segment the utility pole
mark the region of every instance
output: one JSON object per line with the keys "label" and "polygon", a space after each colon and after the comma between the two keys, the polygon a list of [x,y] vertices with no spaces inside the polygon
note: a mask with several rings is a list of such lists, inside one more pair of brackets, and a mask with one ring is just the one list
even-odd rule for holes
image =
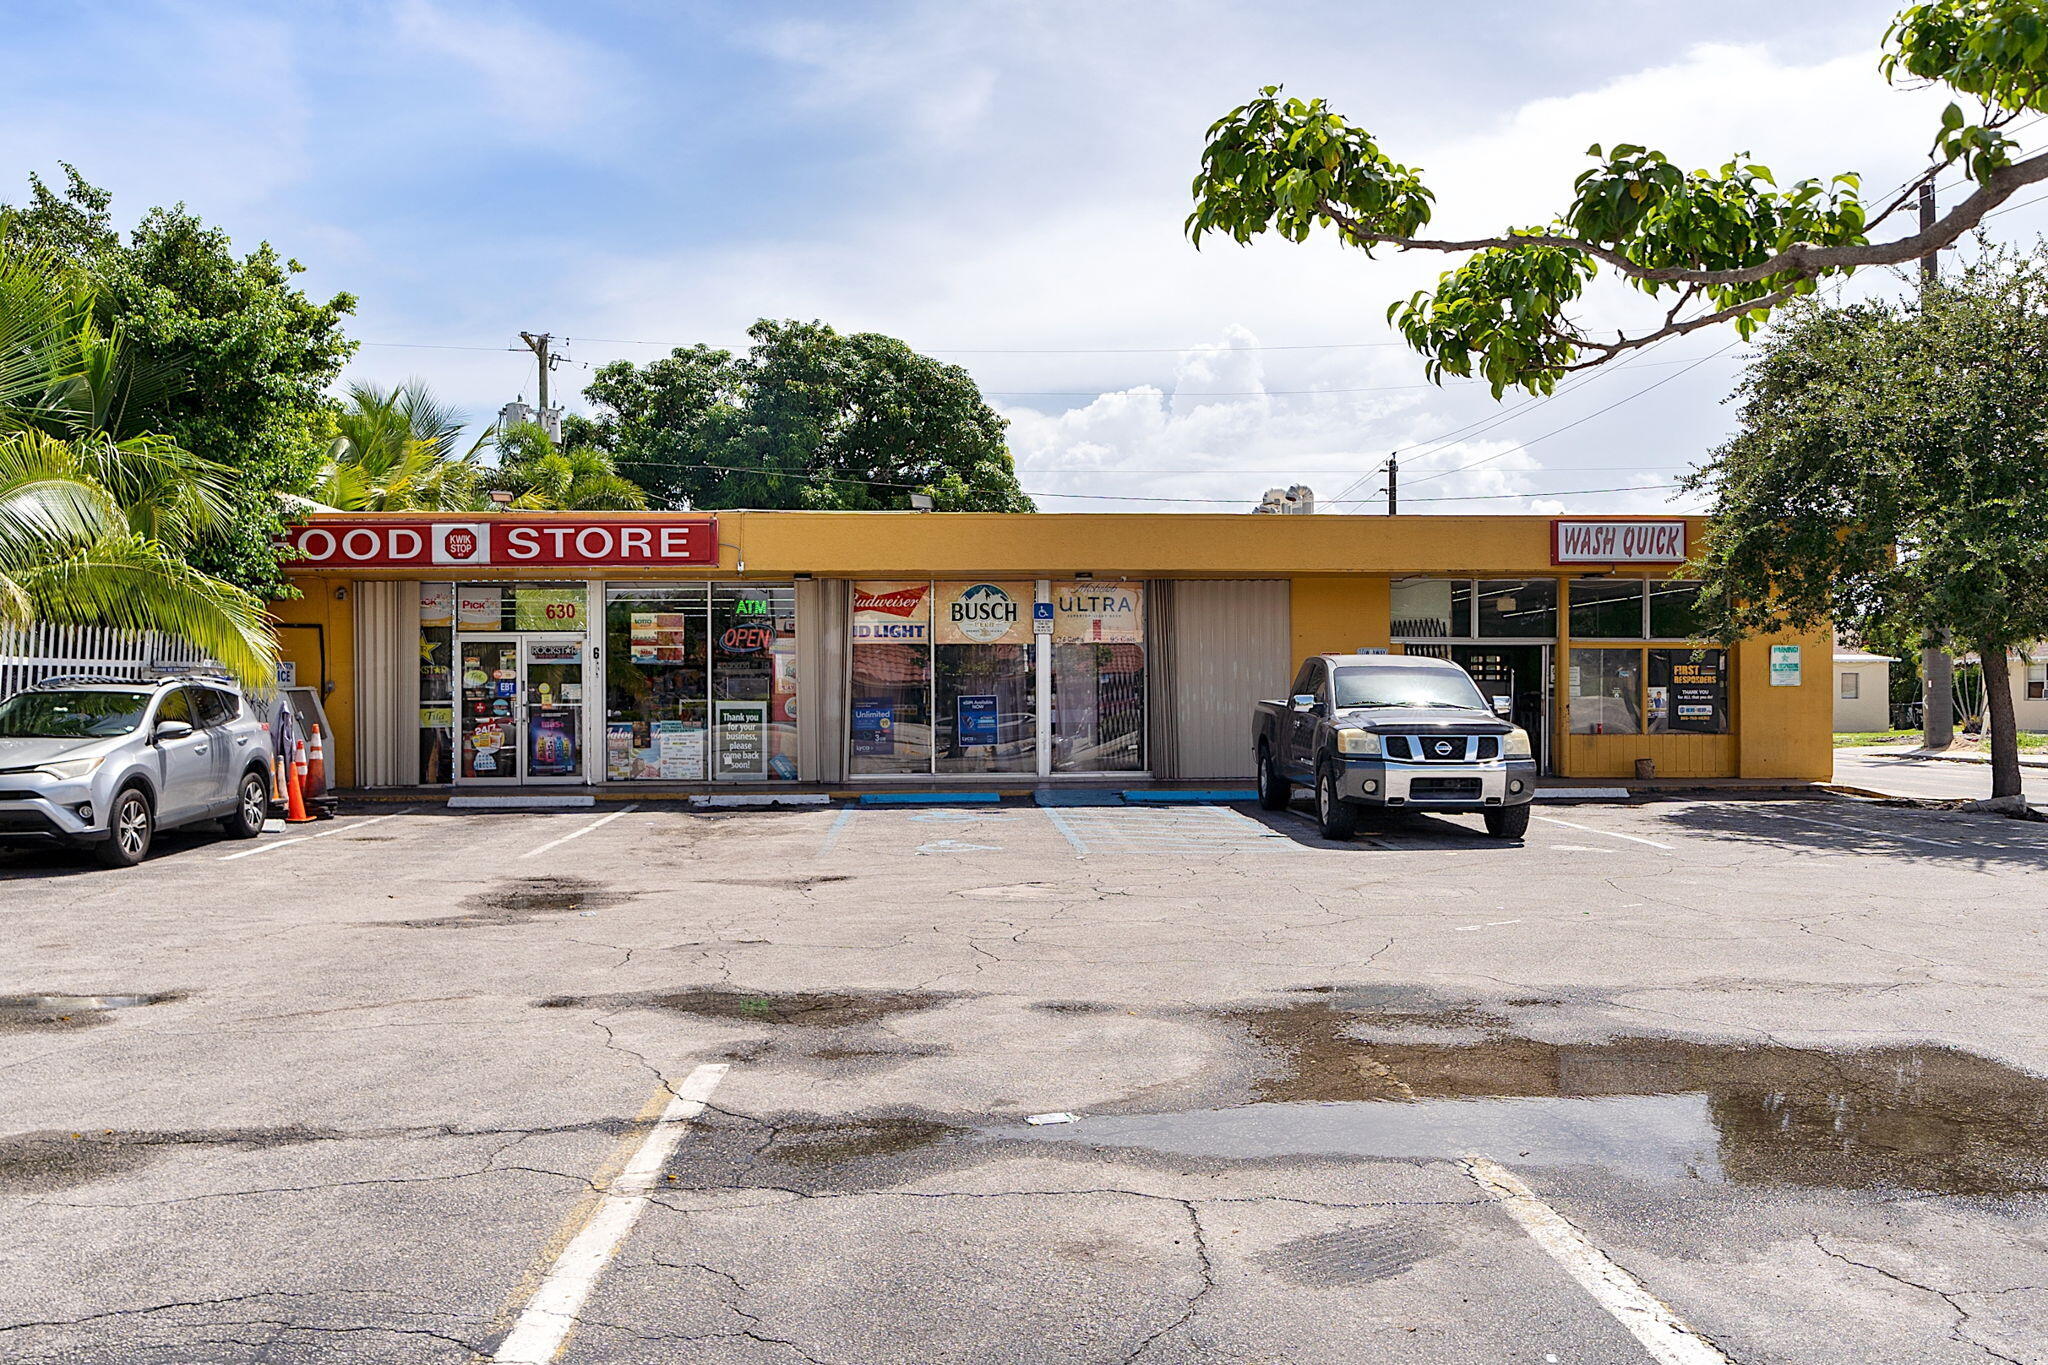
{"label": "utility pole", "polygon": [[[1954,739],[1954,682],[1953,659],[1948,650],[1946,636],[1937,636],[1923,647],[1921,658],[1923,682],[1923,749],[1942,750],[1951,746]],[[1923,233],[1934,225],[1937,215],[1933,177],[1929,176],[1920,186],[1918,199],[1919,223]],[[1938,253],[1930,250],[1921,259],[1921,292],[1923,303],[1939,279]]]}
{"label": "utility pole", "polygon": [[539,374],[538,391],[538,408],[544,412],[549,409],[549,375],[553,367],[565,357],[550,352],[551,334],[534,334],[522,331],[520,337],[537,358]]}
{"label": "utility pole", "polygon": [[1387,492],[1387,514],[1391,516],[1398,513],[1398,451],[1391,452],[1386,468],[1388,477]]}

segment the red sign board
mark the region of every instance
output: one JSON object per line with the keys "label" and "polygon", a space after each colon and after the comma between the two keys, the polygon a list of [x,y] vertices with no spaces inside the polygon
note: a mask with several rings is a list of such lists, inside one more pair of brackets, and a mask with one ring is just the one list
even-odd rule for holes
{"label": "red sign board", "polygon": [[1687,523],[1682,519],[1558,519],[1553,521],[1553,564],[1598,563],[1683,563],[1687,558]]}
{"label": "red sign board", "polygon": [[287,530],[288,566],[303,568],[515,568],[528,566],[629,568],[716,565],[718,561],[717,521],[710,517],[676,517],[632,521],[575,519],[545,516],[528,519],[384,522],[312,521]]}

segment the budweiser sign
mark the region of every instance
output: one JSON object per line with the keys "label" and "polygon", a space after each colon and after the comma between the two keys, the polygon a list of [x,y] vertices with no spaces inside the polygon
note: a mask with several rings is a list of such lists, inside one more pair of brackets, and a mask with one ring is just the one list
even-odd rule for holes
{"label": "budweiser sign", "polygon": [[856,643],[884,643],[923,644],[930,640],[931,602],[931,584],[923,581],[871,581],[854,584],[851,639]]}
{"label": "budweiser sign", "polygon": [[854,609],[859,612],[873,612],[901,618],[908,618],[917,614],[923,606],[928,590],[922,586],[914,589],[902,589],[879,593],[855,592]]}
{"label": "budweiser sign", "polygon": [[545,514],[523,519],[508,518],[485,521],[311,521],[287,530],[285,557],[292,567],[329,568],[609,567],[717,565],[718,553],[716,520],[709,517],[675,517],[630,521],[567,519]]}

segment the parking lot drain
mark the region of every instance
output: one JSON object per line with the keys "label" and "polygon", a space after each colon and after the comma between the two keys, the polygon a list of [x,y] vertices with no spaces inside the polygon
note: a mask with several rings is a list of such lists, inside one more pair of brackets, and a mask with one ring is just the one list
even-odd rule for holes
{"label": "parking lot drain", "polygon": [[1338,1287],[1387,1279],[1399,1275],[1448,1248],[1448,1241],[1440,1234],[1425,1227],[1372,1224],[1299,1237],[1276,1246],[1261,1259],[1261,1264],[1282,1278],[1298,1284],[1316,1287]]}

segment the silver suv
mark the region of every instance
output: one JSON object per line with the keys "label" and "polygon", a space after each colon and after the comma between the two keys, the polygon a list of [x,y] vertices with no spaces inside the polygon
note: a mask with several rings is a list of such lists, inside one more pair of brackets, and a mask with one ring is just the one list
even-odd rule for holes
{"label": "silver suv", "polygon": [[184,676],[138,680],[86,675],[48,679],[0,702],[0,843],[91,847],[104,867],[130,867],[146,857],[156,830],[217,819],[229,837],[247,839],[260,835],[271,806],[272,752],[270,729],[226,678]]}

